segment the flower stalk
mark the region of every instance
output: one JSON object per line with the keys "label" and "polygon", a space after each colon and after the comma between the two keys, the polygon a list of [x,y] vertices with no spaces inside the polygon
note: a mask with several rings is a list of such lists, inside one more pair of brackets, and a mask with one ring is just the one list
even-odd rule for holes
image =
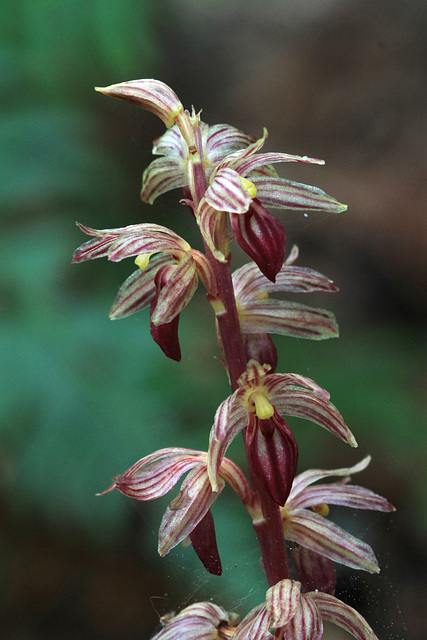
{"label": "flower stalk", "polygon": [[[333,470],[315,469],[298,474],[298,432],[290,429],[284,415],[307,419],[354,448],[358,443],[326,391],[313,380],[295,373],[277,373],[277,352],[271,334],[319,340],[338,337],[338,327],[332,312],[283,299],[287,293],[337,292],[336,284],[313,269],[297,266],[298,248],[294,246],[286,259],[286,234],[281,222],[265,207],[341,214],[347,207],[318,188],[281,178],[274,167],[279,163],[323,164],[322,160],[282,153],[260,152],[267,138],[266,129],[259,140],[228,125],[207,126],[194,111],[187,112],[174,91],[158,80],[138,80],[96,89],[104,94],[126,100],[157,115],[169,130],[154,143],[153,152],[157,157],[144,172],[141,199],[148,204],[171,189],[182,188],[182,202],[189,206],[200,231],[205,252],[195,250],[171,229],[150,223],[100,230],[77,224],[90,239],[75,251],[74,263],[104,257],[115,262],[133,256],[137,268],[122,285],[110,310],[111,319],[123,318],[144,308],[150,308],[150,333],[167,357],[179,361],[181,356],[178,328],[180,316],[201,284],[215,315],[219,348],[232,392],[217,408],[206,451],[169,447],[144,456],[124,472],[116,476],[104,494],[116,489],[132,499],[143,501],[164,497],[185,475],[178,493],[169,503],[160,524],[158,550],[163,557],[181,543],[191,546],[208,572],[219,576],[222,572],[212,508],[226,486],[235,491],[249,515],[257,536],[267,585],[266,599],[239,623],[236,615],[210,603],[197,603],[167,617],[156,639],[265,640],[273,630],[275,639],[320,640],[323,632],[323,619],[333,622],[360,640],[375,640],[375,634],[359,613],[334,597],[335,579],[334,562],[373,573],[380,570],[372,548],[329,520],[329,504],[382,511],[395,509],[385,499],[364,488],[350,484],[351,475],[362,471],[370,462],[369,456],[353,467]],[[247,460],[246,472],[225,456],[229,444],[241,433]],[[236,242],[252,261],[232,272],[232,242]],[[318,482],[335,475],[338,482]],[[288,556],[288,542],[295,546]]]}

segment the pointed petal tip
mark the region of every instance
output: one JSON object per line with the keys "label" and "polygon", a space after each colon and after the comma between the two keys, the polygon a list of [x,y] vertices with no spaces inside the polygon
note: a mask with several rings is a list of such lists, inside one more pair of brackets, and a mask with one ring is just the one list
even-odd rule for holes
{"label": "pointed petal tip", "polygon": [[108,493],[114,491],[112,490],[116,489],[116,481],[114,481],[108,488],[101,492],[96,493],[95,495],[98,496],[102,496]]}

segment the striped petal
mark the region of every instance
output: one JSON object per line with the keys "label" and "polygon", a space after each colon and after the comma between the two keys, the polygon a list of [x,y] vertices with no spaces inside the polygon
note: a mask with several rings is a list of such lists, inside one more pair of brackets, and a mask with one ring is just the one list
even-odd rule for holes
{"label": "striped petal", "polygon": [[166,284],[161,288],[155,308],[151,315],[151,320],[153,324],[158,325],[170,322],[176,317],[189,302],[197,289],[198,281],[196,266],[191,253],[187,253],[176,267],[168,278]]}
{"label": "striped petal", "polygon": [[154,280],[156,273],[160,268],[171,264],[175,264],[174,259],[168,254],[157,254],[151,258],[148,265],[145,270],[137,269],[120,287],[109,313],[110,319],[118,319],[126,317],[150,305],[155,295],[156,291]]}
{"label": "striped petal", "polygon": [[202,602],[193,604],[183,609],[175,617],[172,613],[164,618],[164,626],[162,630],[151,639],[154,640],[175,640],[179,638],[182,640],[218,640],[218,628],[222,625],[228,626],[232,614],[228,614],[223,608],[208,602]]}
{"label": "striped petal", "polygon": [[268,630],[269,627],[270,615],[263,603],[251,610],[240,623],[237,627],[232,637],[232,640],[270,640],[272,637]]}
{"label": "striped petal", "polygon": [[324,211],[330,213],[340,213],[346,210],[347,206],[342,204],[319,188],[292,181],[277,177],[259,176],[253,175],[250,180],[255,184],[257,191],[257,196],[264,206],[269,206],[275,208],[294,209],[320,211]]}
{"label": "striped petal", "polygon": [[248,301],[252,301],[261,295],[278,293],[283,292],[300,293],[323,292],[334,292],[339,289],[330,279],[318,272],[308,268],[288,265],[284,264],[277,274],[275,282],[272,282],[263,275],[255,264],[249,263],[238,269],[233,274],[233,283],[236,297],[239,304],[243,304]]}
{"label": "striped petal", "polygon": [[360,472],[367,468],[371,461],[371,456],[367,456],[354,466],[332,470],[320,469],[310,469],[301,473],[295,478],[289,500],[296,498],[296,496],[308,486],[313,483],[328,477],[336,476],[345,477],[347,482],[352,474]]}
{"label": "striped petal", "polygon": [[366,621],[356,610],[342,602],[333,596],[325,593],[318,592],[314,592],[306,595],[310,597],[315,603],[323,619],[343,628],[354,637],[358,640],[379,640]]}
{"label": "striped petal", "polygon": [[152,500],[162,496],[169,492],[183,475],[206,458],[206,454],[196,450],[181,448],[166,448],[157,451],[139,460],[123,473],[114,477],[112,485],[99,496],[116,489],[125,495],[134,499],[144,501]]}
{"label": "striped petal", "polygon": [[160,525],[158,551],[161,556],[166,555],[173,548],[185,539],[198,524],[210,509],[225,484],[223,480],[219,479],[217,492],[212,491],[210,480],[207,475],[205,463],[201,463],[192,469],[185,479],[177,496],[167,508]]}
{"label": "striped petal", "polygon": [[296,497],[288,501],[288,506],[293,509],[307,508],[323,503],[349,507],[349,508],[372,510],[386,512],[394,511],[395,509],[386,499],[361,486],[349,485],[341,483],[331,483],[327,484],[320,484],[309,487],[305,489]]}
{"label": "striped petal", "polygon": [[284,640],[321,640],[323,633],[323,626],[321,614],[316,604],[311,598],[301,595],[300,605],[297,609],[295,614],[291,620],[286,626],[283,631],[283,636]]}
{"label": "striped petal", "polygon": [[252,172],[263,166],[276,163],[289,162],[297,162],[321,165],[325,164],[323,160],[311,158],[305,156],[293,155],[284,153],[270,152],[269,153],[259,154],[249,156],[233,163],[233,168],[237,170],[241,175],[246,176]]}
{"label": "striped petal", "polygon": [[142,201],[151,204],[154,202],[157,197],[170,190],[182,187],[188,184],[188,179],[184,172],[183,162],[180,158],[167,156],[168,157],[155,159],[145,170],[143,174],[142,184],[142,188],[140,196]]}
{"label": "striped petal", "polygon": [[209,205],[219,211],[226,211],[234,213],[243,213],[247,211],[252,201],[252,198],[243,186],[241,176],[234,170],[227,167],[223,167],[215,172],[210,184],[205,193],[205,198]]}
{"label": "striped petal", "polygon": [[378,564],[371,547],[324,517],[303,509],[298,509],[284,515],[284,530],[286,539],[297,543],[315,552],[323,555],[334,561],[355,569],[365,570],[371,573],[379,572]]}
{"label": "striped petal", "polygon": [[178,115],[183,112],[183,107],[179,99],[172,89],[162,82],[154,79],[138,79],[140,80],[130,81],[112,85],[104,88],[96,87],[96,91],[112,97],[123,99],[151,112],[158,116],[164,123],[168,127],[172,127]]}
{"label": "striped petal", "polygon": [[229,125],[223,124],[209,126],[206,139],[206,157],[209,163],[214,166],[220,163],[227,155],[246,147],[256,141],[253,137]]}
{"label": "striped petal", "polygon": [[238,391],[221,403],[216,412],[214,422],[210,434],[207,462],[208,475],[214,492],[218,490],[218,473],[227,448],[232,441],[248,424],[248,414],[246,408],[238,401],[236,401],[236,394],[240,395]]}
{"label": "striped petal", "polygon": [[271,626],[275,628],[282,627],[288,624],[296,614],[301,602],[301,597],[300,590],[301,586],[300,582],[288,579],[284,579],[268,589],[266,596],[266,608],[271,617]]}
{"label": "striped petal", "polygon": [[333,313],[326,310],[313,308],[302,304],[282,300],[268,299],[256,299],[249,303],[239,305],[239,315],[242,331],[246,333],[271,333],[315,340],[321,340],[339,336],[338,326]]}
{"label": "striped petal", "polygon": [[[356,440],[335,406],[329,401],[327,392],[321,388],[308,378],[294,374],[273,374],[266,377],[263,384],[270,391],[270,401],[277,409],[283,415],[305,418],[321,426],[337,437],[354,447],[357,446]],[[304,389],[294,386],[295,382],[306,388]]]}
{"label": "striped petal", "polygon": [[226,217],[224,212],[219,211],[210,205],[206,199],[207,198],[202,198],[198,206],[197,216],[199,227],[204,241],[207,245],[216,259],[221,262],[226,262],[226,258],[223,252],[218,246],[217,238],[221,235],[226,235],[220,233],[224,228],[226,224]]}

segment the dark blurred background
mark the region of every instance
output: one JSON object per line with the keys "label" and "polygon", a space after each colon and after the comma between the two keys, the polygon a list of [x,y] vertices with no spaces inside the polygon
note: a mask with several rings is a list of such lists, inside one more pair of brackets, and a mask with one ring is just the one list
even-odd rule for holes
{"label": "dark blurred background", "polygon": [[[382,568],[381,576],[367,577],[344,570],[339,571],[339,593],[363,612],[382,639],[424,639],[427,513],[425,404],[426,227],[427,3],[417,0],[222,0],[143,0],[23,0],[1,4],[0,15],[1,295],[0,440],[0,637],[9,640],[128,640],[148,638],[165,612],[208,598],[243,615],[262,600],[265,589],[250,523],[228,491],[214,509],[224,573],[223,579],[206,577],[191,549],[176,549],[163,561],[156,556],[157,528],[168,499],[140,505],[118,494],[96,497],[114,475],[155,449],[167,446],[205,447],[216,406],[229,394],[214,342],[212,317],[202,294],[194,299],[181,320],[182,363],[169,362],[150,340],[146,311],[114,324],[106,316],[119,284],[134,270],[131,261],[117,265],[103,261],[71,266],[71,253],[84,239],[73,221],[100,228],[150,221],[166,224],[194,243],[195,233],[190,217],[177,203],[178,194],[168,193],[151,207],[139,201],[141,173],[150,161],[151,141],[163,132],[163,124],[151,114],[95,93],[92,86],[154,76],[171,85],[186,107],[202,108],[207,123],[228,122],[258,137],[265,125],[269,131],[267,149],[325,158],[326,166],[281,166],[280,175],[319,186],[350,206],[341,216],[279,213],[291,244],[300,245],[300,263],[325,272],[342,288],[335,297],[312,297],[309,303],[334,309],[341,326],[341,339],[318,343],[279,338],[280,370],[306,374],[328,389],[359,441],[359,450],[351,450],[312,424],[292,421],[301,451],[300,471],[308,466],[337,467],[352,464],[371,452],[373,465],[357,481],[388,497],[399,509],[392,515],[334,512],[335,519],[374,546]],[[346,638],[327,629],[325,638]]]}

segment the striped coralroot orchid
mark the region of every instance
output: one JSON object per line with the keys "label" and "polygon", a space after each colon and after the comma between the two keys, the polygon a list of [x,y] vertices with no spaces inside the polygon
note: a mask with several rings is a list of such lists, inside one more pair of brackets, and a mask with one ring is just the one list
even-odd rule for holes
{"label": "striped coralroot orchid", "polygon": [[[268,587],[265,602],[252,609],[239,624],[237,616],[210,602],[196,603],[163,618],[163,626],[154,640],[269,640],[272,631],[276,640],[321,640],[324,620],[336,623],[359,640],[375,640],[376,636],[361,615],[335,597],[335,563],[374,573],[380,570],[372,548],[328,519],[329,505],[386,512],[395,509],[385,498],[350,482],[350,476],[367,468],[369,456],[354,466],[332,470],[314,469],[297,474],[299,433],[284,420],[302,418],[318,425],[353,448],[357,441],[325,390],[313,380],[297,373],[277,373],[278,357],[272,335],[319,340],[338,337],[338,325],[332,312],[285,299],[288,294],[337,292],[338,288],[330,279],[313,269],[296,265],[299,249],[294,246],[286,259],[286,233],[281,220],[272,215],[269,209],[340,214],[348,208],[319,188],[282,178],[275,168],[282,164],[323,165],[323,160],[284,153],[262,151],[268,137],[265,128],[259,140],[227,124],[207,125],[197,112],[186,110],[173,90],[160,81],[150,79],[126,82],[99,89],[101,93],[127,101],[157,115],[168,129],[153,145],[154,159],[143,174],[141,201],[150,204],[169,191],[181,189],[180,202],[187,205],[200,234],[200,249],[194,249],[173,230],[152,222],[99,230],[78,223],[79,229],[91,238],[75,251],[73,263],[105,257],[114,263],[132,257],[137,267],[120,288],[110,310],[110,319],[122,319],[149,307],[151,336],[169,358],[179,361],[182,353],[177,331],[180,316],[202,283],[214,314],[219,348],[231,390],[215,413],[206,450],[166,447],[145,456],[115,478],[103,495],[115,489],[138,502],[164,498],[182,479],[180,489],[167,506],[159,527],[158,552],[163,557],[181,543],[193,549],[208,572],[219,576],[222,572],[213,516],[217,500],[227,484],[237,495],[249,515],[259,544],[262,565]],[[238,435],[245,454],[247,474],[224,454]],[[252,261],[232,271],[233,239]],[[291,580],[290,559],[299,580]]]}

